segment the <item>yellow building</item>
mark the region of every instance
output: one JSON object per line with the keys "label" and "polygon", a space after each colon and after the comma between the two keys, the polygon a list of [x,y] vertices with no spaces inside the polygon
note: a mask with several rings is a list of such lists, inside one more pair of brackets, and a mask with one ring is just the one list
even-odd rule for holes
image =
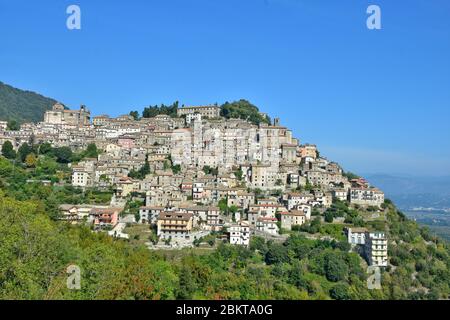
{"label": "yellow building", "polygon": [[157,234],[163,239],[183,239],[188,240],[192,231],[193,223],[193,216],[191,213],[169,212],[165,212],[160,214],[157,223]]}

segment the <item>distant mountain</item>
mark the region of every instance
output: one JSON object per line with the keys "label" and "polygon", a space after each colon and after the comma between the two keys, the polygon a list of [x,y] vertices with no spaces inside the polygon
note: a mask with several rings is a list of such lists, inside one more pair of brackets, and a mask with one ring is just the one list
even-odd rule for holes
{"label": "distant mountain", "polygon": [[43,96],[34,92],[21,90],[0,82],[0,120],[6,121],[9,120],[16,120],[21,123],[28,122],[38,122],[43,120],[45,111],[50,109],[57,101]]}
{"label": "distant mountain", "polygon": [[366,175],[368,181],[373,185],[378,187],[384,191],[386,195],[394,201],[402,209],[408,209],[416,207],[430,207],[442,209],[445,208],[450,208],[450,176],[434,177],[395,176],[393,175],[377,174],[375,175]]}

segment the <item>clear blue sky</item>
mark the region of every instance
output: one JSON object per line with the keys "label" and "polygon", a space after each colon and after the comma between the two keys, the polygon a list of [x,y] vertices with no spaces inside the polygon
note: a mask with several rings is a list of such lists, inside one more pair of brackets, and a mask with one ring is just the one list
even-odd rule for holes
{"label": "clear blue sky", "polygon": [[[316,143],[324,155],[341,163],[346,169],[362,173],[408,173],[420,175],[450,175],[450,1],[446,0],[197,0],[140,0],[118,1],[95,0],[51,1],[0,0],[0,80],[17,87],[36,91],[59,100],[71,107],[86,104],[95,114],[106,113],[117,115],[152,104],[170,103],[176,100],[189,105],[214,103],[247,98],[273,117],[279,116],[283,124],[291,127],[302,142]],[[71,4],[80,5],[82,12],[82,31],[69,31],[66,27],[66,7]],[[378,4],[382,11],[382,31],[371,31],[366,28],[366,10],[369,4]]]}

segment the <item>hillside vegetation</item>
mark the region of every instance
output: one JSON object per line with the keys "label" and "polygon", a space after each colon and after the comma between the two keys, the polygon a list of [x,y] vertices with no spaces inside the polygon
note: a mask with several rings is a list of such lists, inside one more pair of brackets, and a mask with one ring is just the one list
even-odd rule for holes
{"label": "hillside vegetation", "polygon": [[266,115],[261,114],[258,108],[247,100],[242,99],[231,103],[227,102],[221,106],[221,116],[222,116],[228,119],[233,118],[237,118],[241,119],[246,120],[255,124],[265,123],[266,124],[270,124],[271,121],[269,117]]}
{"label": "hillside vegetation", "polygon": [[50,109],[56,102],[54,99],[48,98],[34,92],[21,90],[0,82],[0,120],[4,121],[15,120],[21,123],[28,122],[38,122],[43,120],[45,111]]}
{"label": "hillside vegetation", "polygon": [[[355,252],[350,252],[348,244],[339,232],[343,228],[337,224],[319,223],[315,220],[303,228],[312,234],[329,235],[329,240],[314,239],[302,230],[294,231],[284,243],[277,243],[253,236],[250,248],[220,244],[213,250],[200,254],[197,248],[180,251],[159,253],[149,251],[144,245],[126,240],[118,240],[93,232],[86,226],[73,226],[57,220],[56,207],[61,203],[68,201],[74,203],[95,203],[106,200],[101,194],[91,191],[82,194],[55,185],[47,186],[26,180],[48,178],[66,179],[66,164],[57,162],[57,157],[45,154],[40,156],[32,169],[18,161],[13,169],[10,160],[0,157],[0,269],[0,299],[448,299],[450,292],[450,249],[446,243],[431,236],[427,231],[408,219],[388,201],[384,205],[384,228],[389,236],[389,248],[390,266],[382,272],[382,290],[367,290],[366,262]],[[363,221],[364,211],[347,207],[347,203],[339,203],[331,210],[335,216],[344,215],[348,225],[372,225]],[[67,290],[65,268],[72,264],[81,267],[82,286],[80,291]]]}

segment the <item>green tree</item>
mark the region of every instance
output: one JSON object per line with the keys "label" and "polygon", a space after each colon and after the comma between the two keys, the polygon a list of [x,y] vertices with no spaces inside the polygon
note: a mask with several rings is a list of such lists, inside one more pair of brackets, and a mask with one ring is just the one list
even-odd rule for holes
{"label": "green tree", "polygon": [[56,158],[57,162],[62,163],[70,163],[72,160],[73,153],[71,149],[68,147],[61,147],[53,149],[53,152]]}
{"label": "green tree", "polygon": [[21,162],[25,162],[26,157],[32,152],[32,150],[28,143],[24,143],[19,147],[18,151],[18,155],[20,159]]}
{"label": "green tree", "polygon": [[330,281],[335,282],[345,280],[348,274],[348,267],[344,260],[340,256],[333,252],[329,252],[325,257],[325,265],[324,267],[327,279]]}
{"label": "green tree", "polygon": [[84,158],[97,158],[99,154],[98,148],[97,147],[95,143],[90,143],[87,147],[83,155]]}
{"label": "green tree", "polygon": [[350,300],[351,298],[350,294],[349,293],[349,286],[345,283],[338,283],[330,289],[330,297],[336,300]]}
{"label": "green tree", "polygon": [[166,170],[170,169],[171,168],[171,164],[169,160],[165,160],[167,161],[164,161],[163,165],[163,169]]}
{"label": "green tree", "polygon": [[307,179],[305,187],[304,186],[305,191],[310,191],[314,189],[314,186],[310,183],[308,179]]}
{"label": "green tree", "polygon": [[271,243],[266,254],[265,259],[266,263],[270,265],[272,264],[281,263],[288,263],[289,261],[289,256],[287,247],[281,244],[275,243]]}
{"label": "green tree", "polygon": [[181,172],[181,165],[177,164],[178,165],[173,165],[172,168],[172,170],[174,174],[177,174]]}
{"label": "green tree", "polygon": [[237,179],[237,180],[242,181],[243,177],[243,173],[242,169],[240,169],[234,172],[234,173]]}
{"label": "green tree", "polygon": [[128,114],[131,116],[132,116],[135,121],[139,120],[140,116],[139,118],[139,112],[137,111],[132,111]]}
{"label": "green tree", "polygon": [[268,247],[264,238],[257,236],[253,236],[255,237],[251,237],[250,244],[250,250],[254,251],[257,250],[262,254],[264,255],[267,253]]}
{"label": "green tree", "polygon": [[218,168],[212,168],[209,166],[204,166],[203,169],[202,169],[205,174],[218,175]]}
{"label": "green tree", "polygon": [[9,159],[13,159],[16,158],[16,153],[11,142],[8,140],[4,142],[2,146],[2,154],[5,158]]}
{"label": "green tree", "polygon": [[222,198],[218,203],[219,208],[222,213],[228,213],[228,203],[226,198]]}
{"label": "green tree", "polygon": [[344,176],[348,178],[349,180],[358,179],[360,178],[360,176],[351,172],[344,172],[343,175]]}
{"label": "green tree", "polygon": [[183,266],[180,272],[179,279],[179,287],[177,295],[177,298],[183,300],[189,300],[193,298],[193,295],[196,289],[196,286],[195,281],[192,275],[190,268]]}
{"label": "green tree", "polygon": [[221,106],[221,116],[222,116],[228,119],[233,118],[237,118],[241,119],[246,120],[255,124],[265,123],[266,124],[270,124],[270,119],[268,116],[261,114],[258,108],[246,100],[242,99],[231,103],[227,102]]}
{"label": "green tree", "polygon": [[179,104],[178,100],[171,105],[167,106],[163,104],[161,104],[160,106],[156,106],[158,105],[146,107],[143,111],[143,118],[152,118],[157,116],[158,115],[168,115],[172,117],[177,117],[177,112]]}
{"label": "green tree", "polygon": [[11,120],[7,122],[7,130],[14,131],[19,131],[20,129],[20,123],[19,125],[18,121],[14,120]]}
{"label": "green tree", "polygon": [[38,151],[39,149],[39,154],[43,155],[47,155],[51,153],[53,149],[50,143],[46,142],[40,145]]}
{"label": "green tree", "polygon": [[329,210],[328,209],[325,213],[325,222],[330,223],[332,223],[334,218],[333,212],[332,212]]}
{"label": "green tree", "polygon": [[0,249],[0,299],[42,299],[47,292],[52,278],[59,270],[64,271],[64,261],[60,258],[65,256],[63,245],[64,241],[59,230],[38,208],[38,204],[34,202],[21,202],[0,196]]}

